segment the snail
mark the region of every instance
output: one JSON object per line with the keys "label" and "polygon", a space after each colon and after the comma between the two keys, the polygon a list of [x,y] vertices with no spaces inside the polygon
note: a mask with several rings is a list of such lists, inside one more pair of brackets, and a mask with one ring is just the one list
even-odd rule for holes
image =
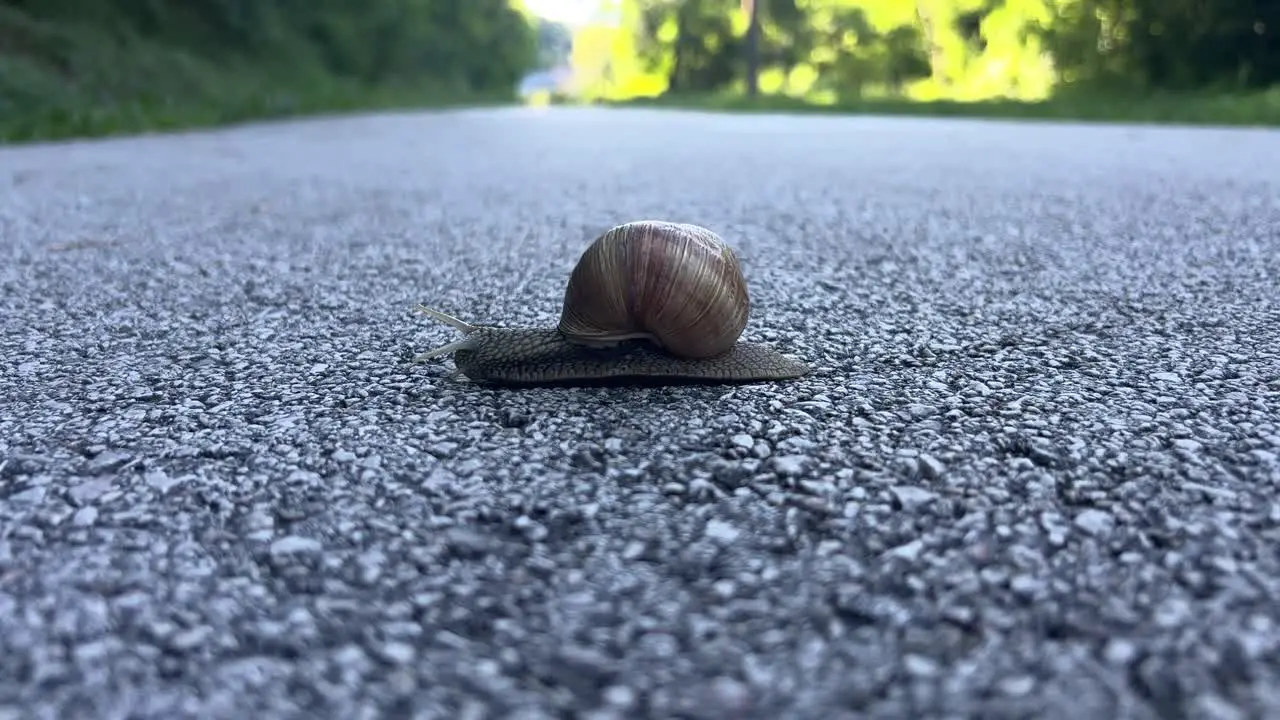
{"label": "snail", "polygon": [[567,281],[559,324],[554,328],[511,328],[474,325],[418,304],[413,309],[463,332],[464,338],[418,355],[414,362],[452,354],[458,371],[477,383],[530,384],[599,380],[661,378],[686,381],[749,382],[798,378],[810,372],[806,364],[761,344],[737,341],[747,322],[751,303],[738,258],[732,248],[713,231],[696,225],[661,221],[635,221],[616,226],[597,237],[583,252]]}

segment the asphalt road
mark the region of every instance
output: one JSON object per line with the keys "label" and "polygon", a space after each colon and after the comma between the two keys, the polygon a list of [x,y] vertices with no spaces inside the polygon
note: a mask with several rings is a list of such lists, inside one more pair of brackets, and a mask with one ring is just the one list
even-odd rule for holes
{"label": "asphalt road", "polygon": [[[317,120],[170,136],[0,149],[0,354],[0,720],[96,718],[663,718],[836,720],[846,718],[1280,718],[1280,144],[1280,132],[876,118],[726,116],[635,111],[518,109]],[[409,311],[417,301],[483,324],[552,325],[571,264],[596,232],[638,218],[678,219],[715,228],[739,249],[756,307],[745,335],[809,360],[816,371],[798,382],[735,386],[490,389],[454,376],[449,360],[413,365],[412,356],[458,335]]]}

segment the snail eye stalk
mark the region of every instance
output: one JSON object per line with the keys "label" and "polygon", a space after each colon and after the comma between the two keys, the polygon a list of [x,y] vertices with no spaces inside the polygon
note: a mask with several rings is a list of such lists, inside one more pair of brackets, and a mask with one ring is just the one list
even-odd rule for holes
{"label": "snail eye stalk", "polygon": [[[450,354],[460,350],[473,349],[476,340],[470,336],[420,354],[413,358],[413,362],[420,362],[437,357]],[[446,314],[418,304],[414,306],[414,310],[446,324],[469,336],[476,332],[476,327]]]}

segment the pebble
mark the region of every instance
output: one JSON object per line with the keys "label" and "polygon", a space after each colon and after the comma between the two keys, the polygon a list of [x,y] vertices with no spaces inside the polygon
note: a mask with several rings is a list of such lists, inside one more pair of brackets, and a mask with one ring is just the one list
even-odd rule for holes
{"label": "pebble", "polygon": [[1090,535],[1099,536],[1107,533],[1113,528],[1114,520],[1111,514],[1099,509],[1087,509],[1077,514],[1074,520],[1075,526]]}

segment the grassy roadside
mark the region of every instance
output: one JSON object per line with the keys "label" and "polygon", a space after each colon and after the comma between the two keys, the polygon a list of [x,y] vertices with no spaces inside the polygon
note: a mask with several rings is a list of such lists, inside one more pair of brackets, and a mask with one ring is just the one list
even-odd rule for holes
{"label": "grassy roadside", "polygon": [[[515,92],[480,94],[431,83],[369,86],[347,81],[295,64],[264,67],[263,62],[209,57],[108,29],[35,19],[7,5],[0,5],[0,144],[217,126],[236,122],[313,114],[387,109],[511,104]],[[1280,126],[1280,89],[1251,94],[1122,96],[1104,97],[1075,95],[1038,103],[995,101],[968,103],[877,100],[821,105],[790,97],[766,96],[753,100],[740,96],[667,96],[604,103],[611,106],[698,109],[716,111],[896,115],[1145,122],[1208,125]]]}
{"label": "grassy roadside", "polygon": [[1056,120],[1238,126],[1280,127],[1280,87],[1251,94],[1201,94],[1097,97],[1082,95],[1067,96],[1041,102],[1024,102],[1005,100],[966,103],[953,101],[917,102],[902,100],[870,100],[827,105],[815,104],[791,97],[763,96],[754,100],[741,96],[664,96],[605,102],[610,107],[646,107],[735,112],[772,112],[961,117],[1035,120]]}
{"label": "grassy roadside", "polygon": [[213,60],[179,49],[91,28],[36,20],[5,6],[0,6],[0,144],[206,127],[242,121],[357,110],[502,104],[513,101],[510,94],[479,95],[439,86],[406,84],[371,88],[294,67],[267,67],[241,60]]}

